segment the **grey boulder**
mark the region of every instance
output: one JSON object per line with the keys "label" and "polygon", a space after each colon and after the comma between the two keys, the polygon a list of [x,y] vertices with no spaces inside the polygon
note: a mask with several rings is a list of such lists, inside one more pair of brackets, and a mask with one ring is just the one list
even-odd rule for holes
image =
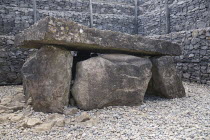
{"label": "grey boulder", "polygon": [[78,63],[76,69],[76,77],[75,82],[72,88],[72,94],[75,100],[77,105],[80,109],[87,110],[95,109],[110,106],[133,106],[142,104],[146,90],[152,74],[151,72],[152,64],[148,58],[143,58],[127,55],[123,55],[112,54],[108,55],[103,55],[95,57],[89,59]]}
{"label": "grey boulder", "polygon": [[147,89],[147,94],[152,94],[167,98],[171,99],[174,98],[178,98],[185,97],[186,95],[185,90],[183,86],[181,78],[176,69],[174,61],[172,57],[168,56],[164,56],[162,57],[155,57],[151,58],[151,61],[153,65],[152,70],[152,78],[149,84],[148,91]]}
{"label": "grey boulder", "polygon": [[69,102],[70,85],[71,77],[71,70],[73,58],[70,52],[63,49],[51,46],[45,46],[39,50],[26,61],[22,68],[22,69],[24,92],[26,96],[26,99],[32,98],[32,105],[35,111],[48,112],[53,112],[62,113],[65,105],[66,107]]}

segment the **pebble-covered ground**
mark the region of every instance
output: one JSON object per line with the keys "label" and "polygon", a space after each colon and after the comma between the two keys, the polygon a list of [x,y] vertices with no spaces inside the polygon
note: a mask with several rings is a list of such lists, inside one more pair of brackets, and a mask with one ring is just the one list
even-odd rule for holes
{"label": "pebble-covered ground", "polygon": [[[210,140],[210,86],[198,85],[196,84],[184,83],[185,88],[187,93],[187,97],[179,99],[174,99],[170,100],[152,96],[148,97],[145,97],[145,104],[134,107],[110,107],[102,109],[89,111],[74,110],[72,114],[60,115],[63,116],[63,122],[58,123],[58,125],[51,125],[54,126],[47,131],[44,131],[36,128],[35,124],[23,125],[24,121],[24,117],[33,118],[38,118],[44,123],[47,119],[49,123],[51,116],[56,114],[47,114],[35,112],[28,107],[25,108],[16,112],[2,112],[0,115],[0,140],[14,140],[18,139],[25,140],[34,140],[38,139],[49,140],[75,140],[79,139],[88,140],[122,140],[126,139],[139,140],[145,140],[149,139],[156,140],[174,140],[179,139],[186,140],[190,139],[197,140]],[[13,95],[22,90],[22,86],[2,86],[0,89],[0,99]],[[9,114],[12,115],[24,114],[23,117],[13,119],[7,120],[3,119],[1,117]],[[46,126],[41,126],[45,129]]]}

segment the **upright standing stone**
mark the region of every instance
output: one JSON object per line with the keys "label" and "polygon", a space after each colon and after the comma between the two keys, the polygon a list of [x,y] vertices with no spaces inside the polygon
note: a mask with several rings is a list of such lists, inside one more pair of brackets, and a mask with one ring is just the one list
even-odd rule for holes
{"label": "upright standing stone", "polygon": [[183,86],[182,81],[180,77],[177,72],[174,62],[173,58],[169,56],[165,56],[163,57],[155,57],[151,58],[152,64],[153,64],[152,71],[152,78],[149,84],[149,86],[148,91],[147,89],[148,94],[153,94],[161,96],[168,98],[180,98],[186,96],[185,90]]}
{"label": "upright standing stone", "polygon": [[151,77],[151,71],[152,65],[149,59],[126,55],[120,55],[115,54],[111,55],[104,55],[96,57],[91,58],[87,60],[77,63],[76,77],[74,85],[73,84],[72,94],[79,108],[85,110],[89,110],[98,108],[102,108],[108,106],[127,105],[132,106],[142,104],[147,87]]}
{"label": "upright standing stone", "polygon": [[38,50],[34,55],[27,59],[27,60],[23,66],[22,69],[23,78],[24,92],[27,98],[32,97],[32,105],[35,111],[50,112],[55,112],[62,113],[64,106],[67,106],[69,102],[70,85],[71,79],[71,70],[73,58],[70,52],[66,50],[59,48],[51,46],[46,46]]}

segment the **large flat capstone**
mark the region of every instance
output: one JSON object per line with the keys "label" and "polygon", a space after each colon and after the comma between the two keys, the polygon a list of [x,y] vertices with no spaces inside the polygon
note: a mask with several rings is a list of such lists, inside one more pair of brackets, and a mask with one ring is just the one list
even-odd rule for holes
{"label": "large flat capstone", "polygon": [[130,106],[139,105],[143,103],[144,96],[149,82],[152,74],[151,70],[152,66],[151,61],[147,58],[143,58],[127,55],[123,55],[112,54],[108,55],[105,55],[94,57],[84,61],[82,61],[77,64],[76,77],[74,84],[72,88],[72,94],[75,100],[78,107],[84,110],[88,110],[110,106],[126,106],[124,105]]}
{"label": "large flat capstone", "polygon": [[93,28],[89,28],[85,26],[79,24],[72,21],[68,21],[63,19],[59,19],[51,17],[46,17],[16,36],[15,43],[17,46],[29,48],[40,48],[46,45],[59,45],[70,49],[71,50],[88,50],[93,52],[114,53],[120,53],[138,55],[181,55],[181,50],[179,45],[166,41],[160,40],[156,40],[143,37],[139,35],[132,35],[116,32],[105,30],[101,30]]}

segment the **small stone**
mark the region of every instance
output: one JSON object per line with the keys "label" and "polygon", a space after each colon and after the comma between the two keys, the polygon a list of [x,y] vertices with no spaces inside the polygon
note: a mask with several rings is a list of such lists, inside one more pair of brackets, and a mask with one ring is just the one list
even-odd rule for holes
{"label": "small stone", "polygon": [[5,107],[7,106],[0,105],[0,110],[5,110],[3,111],[8,110],[11,108]]}
{"label": "small stone", "polygon": [[50,122],[52,121],[55,122],[55,126],[61,127],[65,126],[65,116],[60,114],[54,113],[56,114],[52,114],[47,117],[47,121]]}
{"label": "small stone", "polygon": [[198,31],[196,30],[192,32],[192,35],[195,39],[198,35]]}
{"label": "small stone", "polygon": [[13,45],[14,43],[14,41],[12,40],[7,40],[7,44],[9,45]]}
{"label": "small stone", "polygon": [[67,118],[63,121],[65,121],[65,124],[70,124],[75,123],[75,120],[71,118]]}
{"label": "small stone", "polygon": [[54,125],[55,125],[56,121],[51,121],[53,122],[46,122],[42,124],[35,127],[34,127],[33,131],[38,132],[47,131],[51,130]]}
{"label": "small stone", "polygon": [[8,121],[9,115],[7,114],[1,114],[0,117],[0,123],[4,123]]}
{"label": "small stone", "polygon": [[72,115],[76,114],[79,110],[75,107],[76,108],[67,108],[64,110],[64,114],[67,115]]}
{"label": "small stone", "polygon": [[95,117],[93,118],[92,118],[88,121],[85,122],[85,125],[88,127],[92,127],[96,125],[97,125],[98,121],[99,123],[99,118]]}
{"label": "small stone", "polygon": [[194,57],[194,54],[190,54],[189,57]]}
{"label": "small stone", "polygon": [[24,103],[25,101],[25,97],[22,91],[21,93],[17,93],[16,96],[15,94],[12,100],[12,104],[13,102],[17,102]]}
{"label": "small stone", "polygon": [[0,105],[7,105],[11,103],[12,99],[12,97],[6,97],[2,99],[1,98]]}
{"label": "small stone", "polygon": [[87,112],[82,112],[80,116],[79,116],[75,119],[77,123],[78,122],[85,122],[91,119],[91,118]]}
{"label": "small stone", "polygon": [[199,41],[200,43],[200,39],[198,38],[193,38],[191,41],[192,45],[194,45],[198,43]]}
{"label": "small stone", "polygon": [[60,127],[64,127],[65,125],[65,118],[58,118],[60,119],[56,119],[56,121],[55,126]]}
{"label": "small stone", "polygon": [[23,93],[19,93],[17,94],[16,94],[12,96],[8,96],[2,99],[0,105],[0,109],[2,109],[2,111],[4,107],[4,110],[8,110],[12,110],[13,112],[23,109],[24,105],[24,99],[25,101]]}
{"label": "small stone", "polygon": [[42,122],[39,118],[27,118],[23,120],[25,121],[24,122],[22,126],[25,128],[30,128],[43,123]]}
{"label": "small stone", "polygon": [[15,112],[19,110],[22,110],[24,108],[25,104],[23,103],[18,102],[14,102],[10,108],[12,110]]}
{"label": "small stone", "polygon": [[61,27],[62,32],[65,28],[63,27]]}
{"label": "small stone", "polygon": [[9,117],[9,118],[12,122],[16,122],[19,121],[24,118],[23,114],[15,114]]}
{"label": "small stone", "polygon": [[190,75],[189,73],[184,73],[183,76],[184,78],[189,79]]}
{"label": "small stone", "polygon": [[0,114],[4,113],[6,111],[4,110],[0,110]]}
{"label": "small stone", "polygon": [[52,121],[50,120],[54,120],[58,118],[62,118],[65,117],[61,114],[55,113],[51,114],[47,117],[47,120]]}

